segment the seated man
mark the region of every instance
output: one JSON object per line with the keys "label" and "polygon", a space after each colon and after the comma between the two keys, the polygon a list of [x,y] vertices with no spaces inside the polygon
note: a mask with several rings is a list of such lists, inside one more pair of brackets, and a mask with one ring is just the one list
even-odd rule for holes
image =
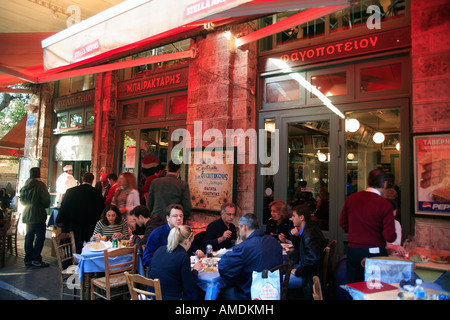
{"label": "seated man", "polygon": [[148,238],[152,231],[164,224],[163,220],[158,216],[154,216],[150,217],[150,212],[147,207],[143,205],[139,205],[134,208],[129,212],[130,216],[135,222],[139,227],[144,227],[145,229],[144,234],[142,235],[133,234],[132,238],[133,244],[137,244],[142,250],[142,246],[146,244]]}
{"label": "seated man", "polygon": [[317,224],[311,221],[311,213],[309,207],[305,205],[298,205],[293,208],[292,218],[291,219],[295,227],[295,228],[291,230],[291,235],[294,237],[299,237],[299,243],[298,248],[300,260],[298,264],[292,269],[289,281],[289,288],[303,288],[303,292],[306,299],[312,299],[313,287],[313,276],[318,275],[322,261],[323,251],[326,246],[326,241],[320,229]]}
{"label": "seated man", "polygon": [[222,298],[229,300],[247,300],[251,299],[251,291],[252,275],[253,271],[261,272],[266,269],[270,269],[283,263],[282,248],[280,244],[272,237],[264,233],[259,227],[258,220],[254,214],[248,213],[241,217],[239,221],[240,238],[244,241],[237,245],[230,251],[223,255],[218,265],[220,276],[225,279],[228,287],[222,290]]}
{"label": "seated man", "polygon": [[[167,245],[168,241],[168,236],[172,228],[182,225],[184,216],[183,213],[183,207],[178,204],[172,204],[167,207],[166,211],[166,215],[167,223],[157,228],[151,232],[147,240],[142,259],[143,266],[149,267],[154,254],[159,247]],[[204,254],[201,250],[197,250],[195,253],[198,257],[202,257]],[[191,254],[191,250],[187,252]]]}
{"label": "seated man", "polygon": [[218,219],[212,222],[207,226],[203,241],[202,248],[204,252],[206,247],[210,243],[212,246],[214,251],[219,250],[222,248],[227,248],[227,249],[232,247],[232,240],[236,240],[237,236],[236,228],[232,222],[233,222],[235,215],[235,205],[232,203],[227,203],[221,206],[221,217]]}

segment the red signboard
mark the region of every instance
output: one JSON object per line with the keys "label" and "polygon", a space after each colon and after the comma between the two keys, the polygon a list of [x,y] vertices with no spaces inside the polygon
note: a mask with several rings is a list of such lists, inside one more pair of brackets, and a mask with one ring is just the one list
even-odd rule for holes
{"label": "red signboard", "polygon": [[260,65],[261,71],[272,71],[278,69],[277,64],[271,63],[270,59],[278,59],[283,61],[290,67],[294,67],[322,61],[326,61],[370,53],[410,46],[411,41],[409,28],[403,28],[385,32],[376,33],[359,37],[308,47],[301,48],[260,58]]}
{"label": "red signboard", "polygon": [[123,99],[152,94],[179,89],[186,88],[188,83],[188,68],[184,68],[169,72],[153,75],[147,77],[120,82],[118,86],[118,98]]}

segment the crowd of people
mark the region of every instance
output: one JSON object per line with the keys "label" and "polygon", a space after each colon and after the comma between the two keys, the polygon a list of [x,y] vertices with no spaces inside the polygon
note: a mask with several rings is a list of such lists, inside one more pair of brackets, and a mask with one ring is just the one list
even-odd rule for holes
{"label": "crowd of people", "polygon": [[[166,168],[161,167],[148,178],[145,206],[136,186],[134,174],[125,172],[118,177],[114,174],[102,174],[97,186],[93,187],[94,175],[89,172],[85,173],[81,184],[67,188],[60,196],[60,206],[56,223],[62,225],[62,232],[74,231],[76,252],[80,254],[84,243],[94,240],[117,238],[130,240],[139,247],[143,265],[147,270],[147,277],[161,279],[163,299],[196,299],[201,294],[196,284],[201,265],[195,264],[191,269],[190,256],[204,257],[208,244],[216,251],[222,248],[231,249],[219,260],[218,271],[226,285],[218,297],[224,299],[249,299],[253,272],[272,268],[283,263],[282,243],[290,242],[295,249],[294,262],[289,283],[290,292],[312,299],[313,277],[320,273],[322,261],[322,254],[327,243],[319,225],[313,221],[310,206],[300,203],[289,209],[284,201],[277,200],[269,204],[271,215],[264,232],[260,227],[256,214],[248,213],[241,216],[237,228],[234,224],[236,216],[236,206],[232,203],[225,203],[221,208],[220,217],[209,224],[204,232],[194,236],[191,228],[185,224],[191,209],[189,185],[178,178],[181,166],[169,161],[167,175],[163,176]],[[383,171],[374,169],[369,175],[367,190],[354,193],[348,197],[340,215],[339,223],[343,230],[348,233],[348,246],[346,270],[346,282],[362,281],[364,275],[361,264],[362,258],[383,255],[394,252],[405,253],[401,245],[401,227],[395,223],[396,202],[384,197],[388,181]],[[20,200],[25,207],[22,221],[28,225],[25,240],[25,265],[44,267],[49,265],[42,261],[41,252],[45,235],[46,209],[50,204],[50,197],[45,185],[40,179],[40,168],[31,168],[30,177],[20,191]],[[70,169],[65,172],[70,176]]]}

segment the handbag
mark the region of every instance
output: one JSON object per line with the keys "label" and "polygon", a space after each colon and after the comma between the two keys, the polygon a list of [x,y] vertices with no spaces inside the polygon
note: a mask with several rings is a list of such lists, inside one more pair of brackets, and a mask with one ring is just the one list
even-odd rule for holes
{"label": "handbag", "polygon": [[251,294],[251,300],[280,300],[280,293],[281,289],[279,269],[273,272],[271,272],[267,269],[260,272],[253,271],[252,277]]}

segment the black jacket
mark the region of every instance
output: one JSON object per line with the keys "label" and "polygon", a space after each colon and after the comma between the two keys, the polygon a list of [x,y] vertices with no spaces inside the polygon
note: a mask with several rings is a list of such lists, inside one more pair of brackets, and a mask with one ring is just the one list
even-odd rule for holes
{"label": "black jacket", "polygon": [[24,185],[20,191],[20,201],[24,207],[22,222],[26,224],[45,223],[47,218],[47,214],[46,210],[50,205],[50,196],[46,186],[42,181],[35,179],[31,178],[26,181]]}
{"label": "black jacket", "polygon": [[303,232],[300,237],[298,248],[300,260],[299,262],[300,266],[296,269],[295,276],[304,278],[304,284],[303,288],[306,297],[312,297],[312,286],[313,282],[312,280],[313,276],[318,275],[322,269],[323,253],[327,243],[319,227],[314,222],[310,222],[305,225]]}

